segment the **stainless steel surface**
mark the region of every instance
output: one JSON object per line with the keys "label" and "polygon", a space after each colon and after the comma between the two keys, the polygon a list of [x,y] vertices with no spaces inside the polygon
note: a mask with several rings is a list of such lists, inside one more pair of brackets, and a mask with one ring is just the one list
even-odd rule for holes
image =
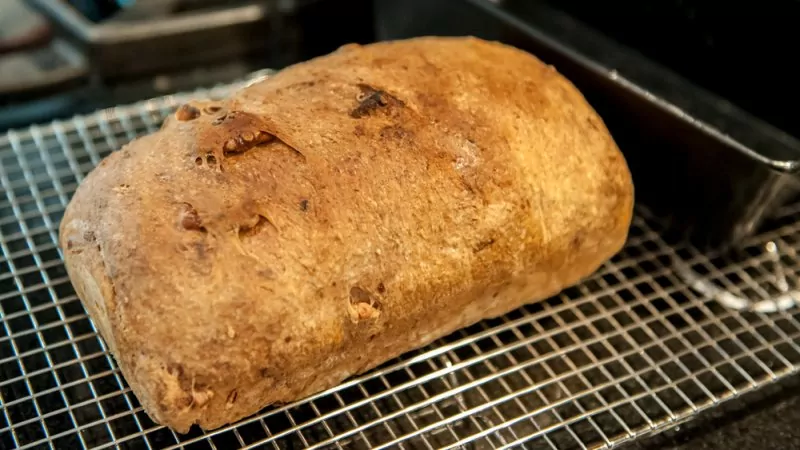
{"label": "stainless steel surface", "polygon": [[114,42],[143,39],[166,38],[193,31],[199,28],[214,28],[230,26],[231,24],[246,23],[262,20],[266,13],[266,4],[238,4],[233,8],[224,10],[198,13],[186,14],[180,17],[157,17],[132,23],[120,23],[116,21],[105,24],[95,24],[83,16],[71,5],[66,3],[38,0],[28,0],[29,4],[67,29],[71,35],[85,41]]}
{"label": "stainless steel surface", "polygon": [[296,51],[293,40],[277,39],[275,26],[283,26],[286,10],[280,6],[298,8],[310,2],[279,2],[272,0],[231,2],[223,7],[173,11],[181,5],[171,1],[137,3],[105,20],[96,23],[84,16],[79,9],[68,3],[48,0],[26,0],[29,6],[46,17],[89,58],[94,74],[109,78],[168,72],[188,67],[255,55],[269,47],[281,45],[285,52]]}
{"label": "stainless steel surface", "polygon": [[[169,448],[309,447],[358,448],[507,448],[526,441],[526,448],[603,448],[672,426],[726,400],[797,372],[800,367],[800,313],[793,302],[759,310],[761,300],[780,299],[799,286],[800,203],[782,208],[772,229],[743,243],[741,255],[704,254],[688,244],[670,245],[660,237],[665,222],[639,207],[626,249],[587,280],[553,298],[465,329],[328,391],[293,404],[265,410],[237,424],[208,433],[195,430],[183,437],[153,423],[143,412],[71,288],[56,245],[58,222],[79,181],[106,155],[138,135],[156,130],[161,122],[185,97],[176,95],[0,135],[0,312],[0,448],[76,447]],[[715,299],[724,292],[745,300],[740,309],[727,307]],[[226,86],[195,95],[223,95]]]}

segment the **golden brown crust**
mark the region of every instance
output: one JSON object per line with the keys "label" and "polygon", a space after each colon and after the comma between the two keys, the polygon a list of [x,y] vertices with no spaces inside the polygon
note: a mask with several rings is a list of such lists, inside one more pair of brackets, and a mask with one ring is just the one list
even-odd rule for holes
{"label": "golden brown crust", "polygon": [[272,403],[291,401],[325,388],[462,327],[546,297],[590,274],[624,244],[632,215],[633,189],[626,163],[600,119],[574,87],[554,70],[522,51],[472,38],[420,38],[411,40],[342,48],[333,54],[285,69],[269,80],[252,85],[220,103],[197,102],[181,108],[158,132],[140,139],[104,160],[79,187],[62,221],[61,238],[70,277],[145,410],[158,422],[185,433],[194,422],[208,430],[245,417]]}

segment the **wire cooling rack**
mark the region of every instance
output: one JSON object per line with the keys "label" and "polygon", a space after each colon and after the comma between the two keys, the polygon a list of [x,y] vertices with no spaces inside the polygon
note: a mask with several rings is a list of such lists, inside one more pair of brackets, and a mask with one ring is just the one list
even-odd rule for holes
{"label": "wire cooling rack", "polygon": [[[178,435],[153,423],[140,407],[70,285],[57,246],[57,226],[75,186],[103,157],[138,135],[156,130],[163,118],[185,99],[175,95],[0,136],[0,312],[0,448],[249,448],[505,448],[524,443],[527,448],[603,448],[675,425],[720,402],[797,372],[800,367],[800,313],[792,306],[800,262],[800,202],[783,208],[766,232],[744,243],[742,252],[732,255],[702,253],[690,245],[669,245],[662,237],[663,221],[639,207],[626,249],[587,280],[555,297],[465,329],[330,390],[291,405],[267,409],[240,423],[206,434],[194,428],[188,435]],[[222,87],[195,95],[223,96],[228,88]]]}

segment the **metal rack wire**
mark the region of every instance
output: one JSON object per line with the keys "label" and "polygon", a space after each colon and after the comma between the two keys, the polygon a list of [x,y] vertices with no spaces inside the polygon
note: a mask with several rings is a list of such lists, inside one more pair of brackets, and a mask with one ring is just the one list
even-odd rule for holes
{"label": "metal rack wire", "polygon": [[[181,436],[153,423],[141,409],[71,287],[57,247],[57,224],[76,185],[104,156],[140,134],[156,130],[163,118],[185,99],[175,95],[0,136],[0,313],[0,448],[175,448],[294,448],[298,446],[314,448],[506,448],[524,442],[528,448],[604,448],[677,424],[720,402],[800,370],[800,312],[784,302],[769,310],[723,301],[725,295],[758,300],[790,298],[800,270],[800,203],[783,208],[768,231],[747,242],[741,255],[702,253],[689,244],[671,245],[662,238],[663,222],[641,207],[636,213],[627,247],[589,279],[544,302],[526,306],[506,316],[474,325],[330,390],[291,405],[267,409],[241,422],[207,434],[196,430]],[[231,87],[221,87],[192,95],[222,96]]]}

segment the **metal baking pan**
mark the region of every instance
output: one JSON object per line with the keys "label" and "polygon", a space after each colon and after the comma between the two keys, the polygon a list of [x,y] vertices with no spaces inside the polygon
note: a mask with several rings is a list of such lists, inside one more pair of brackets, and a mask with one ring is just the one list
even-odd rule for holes
{"label": "metal baking pan", "polygon": [[663,63],[647,57],[637,49],[624,45],[564,12],[537,1],[444,0],[437,2],[422,0],[376,0],[377,33],[378,39],[394,39],[422,35],[472,35],[505,42],[531,52],[555,67],[577,85],[605,120],[631,166],[638,200],[672,218],[670,230],[680,237],[690,237],[696,245],[724,247],[735,245],[754,233],[776,208],[797,192],[796,172],[800,166],[800,141],[795,137],[736,105],[730,99],[703,87]]}
{"label": "metal baking pan", "polygon": [[177,3],[173,1],[155,2],[138,2],[132,6],[138,11],[124,11],[98,22],[92,20],[68,2],[45,0],[27,0],[29,5],[50,19],[56,27],[88,54],[95,73],[105,77],[131,75],[177,68],[210,60],[232,58],[264,48],[269,41],[266,37],[270,27],[270,17],[275,15],[270,7],[274,2],[265,1],[235,2],[225,8],[211,8],[192,11],[170,11],[169,6]]}
{"label": "metal baking pan", "polygon": [[0,56],[0,132],[12,127],[19,127],[60,114],[67,114],[75,108],[80,99],[80,95],[66,96],[61,94],[66,91],[80,93],[85,92],[90,82],[88,63],[83,56],[62,39],[54,39],[44,46],[22,50]]}
{"label": "metal baking pan", "polygon": [[69,37],[88,56],[93,73],[104,82],[124,83],[137,77],[166,74],[245,60],[254,67],[279,68],[329,52],[344,44],[354,42],[365,43],[374,40],[372,25],[372,0],[350,0],[346,10],[340,0],[138,0],[130,6],[99,19],[66,3],[47,0],[25,0],[51,20],[62,35]]}

